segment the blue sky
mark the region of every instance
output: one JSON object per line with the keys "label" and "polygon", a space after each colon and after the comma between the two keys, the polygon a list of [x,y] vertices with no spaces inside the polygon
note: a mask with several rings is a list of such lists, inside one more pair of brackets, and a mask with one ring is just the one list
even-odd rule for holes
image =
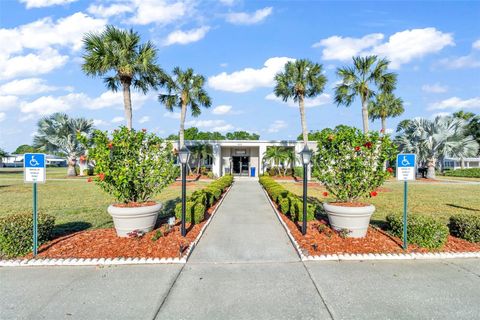
{"label": "blue sky", "polygon": [[[82,37],[85,32],[102,30],[107,23],[124,28],[132,28],[142,34],[142,40],[152,40],[159,49],[158,64],[169,73],[175,66],[190,67],[207,78],[207,89],[214,104],[198,118],[187,117],[187,127],[196,126],[205,131],[220,131],[247,130],[259,133],[262,139],[293,139],[301,132],[298,106],[276,100],[272,95],[273,77],[287,61],[306,57],[323,65],[328,82],[322,95],[307,103],[307,124],[309,131],[342,124],[361,127],[360,103],[356,101],[350,108],[336,106],[332,101],[336,81],[335,68],[349,64],[353,55],[375,54],[391,59],[391,69],[399,74],[396,94],[405,101],[406,112],[401,117],[388,120],[387,124],[392,130],[401,119],[416,117],[431,117],[461,109],[479,113],[480,104],[480,2],[441,1],[409,2],[381,1],[370,2],[352,1],[256,1],[224,0],[220,1],[114,0],[0,0],[0,147],[11,152],[20,144],[31,143],[38,119],[57,111],[93,119],[99,129],[110,130],[124,123],[121,94],[108,92],[100,79],[89,78],[81,73]],[[178,113],[169,113],[157,102],[155,91],[145,95],[134,93],[133,98],[135,128],[146,128],[164,136],[178,131]],[[370,129],[378,130],[381,124],[375,121]]]}

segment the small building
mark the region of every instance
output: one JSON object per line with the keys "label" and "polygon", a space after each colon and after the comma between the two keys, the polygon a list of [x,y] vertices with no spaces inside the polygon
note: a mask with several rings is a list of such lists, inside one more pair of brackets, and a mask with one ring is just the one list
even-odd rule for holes
{"label": "small building", "polygon": [[24,154],[21,155],[13,154],[12,155],[8,155],[2,158],[1,161],[1,166],[4,167],[23,167]]}
{"label": "small building", "polygon": [[[252,176],[257,177],[263,173],[268,168],[269,164],[264,161],[264,154],[268,147],[277,146],[285,147],[294,149],[297,155],[303,148],[303,141],[287,140],[188,140],[184,142],[187,148],[197,145],[207,144],[212,146],[213,154],[211,161],[211,170],[215,175],[219,177],[229,173],[239,176]],[[316,142],[309,142],[308,147],[312,150],[316,150]],[[300,157],[297,161],[296,166],[301,166]],[[307,176],[310,177],[310,171]]]}
{"label": "small building", "polygon": [[466,158],[462,159],[458,158],[453,158],[447,157],[442,161],[442,165],[443,169],[448,169],[452,170],[461,169],[462,167],[462,160],[463,162],[463,168],[480,168],[480,157],[472,158]]}

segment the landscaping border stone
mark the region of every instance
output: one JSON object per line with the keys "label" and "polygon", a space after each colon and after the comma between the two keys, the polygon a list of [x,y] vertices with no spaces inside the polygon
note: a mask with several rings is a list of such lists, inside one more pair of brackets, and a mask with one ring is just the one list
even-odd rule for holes
{"label": "landscaping border stone", "polygon": [[209,218],[206,222],[193,242],[192,241],[182,257],[168,258],[88,258],[75,258],[57,259],[53,258],[39,259],[20,259],[0,260],[0,267],[21,267],[44,266],[100,266],[123,265],[157,264],[185,264],[198,243],[201,237],[210,223],[218,209],[229,192],[235,181],[230,185],[219,200]]}
{"label": "landscaping border stone", "polygon": [[282,213],[277,208],[262,185],[262,189],[267,199],[275,213],[277,218],[285,230],[298,255],[302,261],[354,261],[377,260],[409,260],[446,259],[471,258],[480,258],[480,252],[454,252],[408,253],[397,254],[391,253],[377,254],[379,253],[361,254],[332,254],[312,256],[310,255],[305,255],[302,249],[291,233],[290,230],[281,217]]}

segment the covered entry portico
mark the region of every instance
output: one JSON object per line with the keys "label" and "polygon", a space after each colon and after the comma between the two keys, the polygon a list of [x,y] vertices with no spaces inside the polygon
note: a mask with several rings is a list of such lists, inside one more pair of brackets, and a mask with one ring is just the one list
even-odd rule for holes
{"label": "covered entry portico", "polygon": [[[213,173],[219,177],[228,174],[232,174],[240,176],[248,176],[257,177],[262,174],[268,165],[264,160],[263,157],[268,147],[274,146],[289,147],[294,148],[296,155],[303,149],[303,142],[292,140],[191,140],[185,142],[187,146],[192,146],[198,144],[208,144],[212,146],[213,155],[212,156],[212,164],[211,168]],[[316,142],[309,142],[308,147],[312,150],[316,150]],[[296,167],[302,164],[297,160]],[[310,179],[310,169],[308,175]]]}

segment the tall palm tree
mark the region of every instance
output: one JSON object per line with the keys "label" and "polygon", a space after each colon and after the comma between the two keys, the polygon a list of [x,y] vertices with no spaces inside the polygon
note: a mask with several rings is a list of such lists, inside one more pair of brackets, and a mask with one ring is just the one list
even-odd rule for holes
{"label": "tall palm tree", "polygon": [[175,106],[181,109],[179,139],[179,148],[184,147],[184,127],[187,108],[190,108],[192,116],[197,118],[201,113],[201,107],[209,108],[211,105],[211,100],[206,91],[203,87],[206,79],[201,75],[195,74],[191,67],[184,71],[178,67],[173,68],[173,77],[166,75],[162,76],[160,79],[159,85],[166,89],[166,93],[159,94],[158,98],[160,102],[166,106],[167,110],[173,111]]}
{"label": "tall palm tree", "polygon": [[363,57],[353,57],[353,67],[346,66],[337,69],[337,74],[341,79],[341,83],[335,87],[335,102],[339,105],[351,106],[357,95],[361,98],[362,112],[363,132],[367,133],[369,129],[368,122],[368,103],[371,98],[376,95],[376,91],[391,92],[395,89],[397,77],[395,73],[387,72],[389,61],[385,59],[378,59],[375,55]]}
{"label": "tall palm tree", "polygon": [[207,144],[200,144],[191,148],[192,156],[197,162],[197,174],[201,173],[200,172],[201,162],[202,159],[206,159],[208,156],[212,156],[213,154],[212,146]]}
{"label": "tall palm tree", "polygon": [[157,51],[154,45],[149,41],[143,44],[140,43],[140,35],[132,30],[122,30],[110,25],[101,33],[87,33],[83,38],[85,53],[83,56],[84,61],[82,69],[86,75],[95,77],[99,76],[102,77],[107,88],[115,92],[121,87],[123,92],[125,118],[127,123],[127,128],[132,129],[132,116],[131,87],[146,94],[150,88],[156,88],[157,78],[162,72],[160,68],[156,65],[156,59]]}
{"label": "tall palm tree", "polygon": [[306,145],[308,141],[308,133],[305,114],[305,98],[312,98],[322,93],[327,79],[322,72],[322,65],[306,59],[301,59],[299,60],[287,62],[284,68],[284,71],[276,74],[275,79],[276,84],[274,89],[274,93],[277,97],[281,97],[285,102],[291,99],[299,104],[303,139],[304,144]]}
{"label": "tall palm tree", "polygon": [[435,166],[438,160],[442,160],[446,157],[455,157],[462,158],[476,155],[479,149],[479,145],[471,135],[467,135],[467,125],[464,119],[446,116],[448,117],[437,117],[432,121],[425,119],[419,118],[411,120],[400,136],[396,136],[396,142],[401,152],[409,152],[417,154],[419,161],[427,164],[428,169],[427,174],[427,178],[435,179]]}
{"label": "tall palm tree", "polygon": [[376,96],[376,98],[374,101],[370,101],[368,108],[368,115],[371,120],[381,119],[382,131],[385,132],[387,128],[386,125],[386,118],[391,118],[399,116],[404,112],[403,101],[401,98],[397,97],[391,93],[383,92]]}
{"label": "tall palm tree", "polygon": [[58,152],[63,153],[67,156],[68,167],[67,176],[76,176],[75,166],[78,158],[85,153],[85,146],[78,140],[77,135],[89,136],[93,131],[93,121],[82,118],[69,118],[65,113],[55,113],[51,115],[43,118],[38,123],[37,133],[34,137],[34,146],[40,150],[47,152]]}
{"label": "tall palm tree", "polygon": [[287,160],[288,160],[288,155],[284,147],[276,146],[271,146],[266,149],[263,156],[265,161],[269,162],[271,164],[275,167],[278,172],[279,176],[281,173],[280,167],[283,162]]}

